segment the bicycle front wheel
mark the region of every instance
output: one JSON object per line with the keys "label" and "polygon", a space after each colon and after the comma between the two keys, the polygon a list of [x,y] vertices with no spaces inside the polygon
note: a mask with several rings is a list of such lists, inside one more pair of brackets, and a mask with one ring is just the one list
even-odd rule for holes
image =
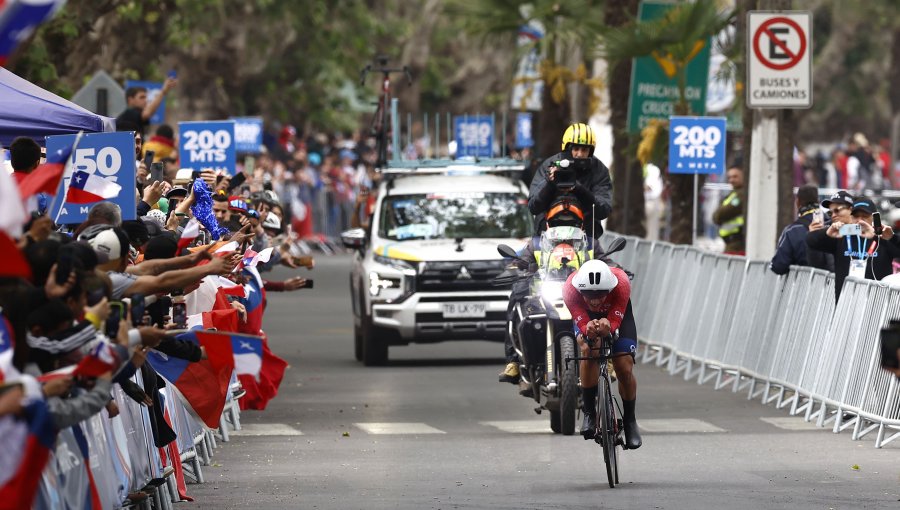
{"label": "bicycle front wheel", "polygon": [[613,489],[618,481],[617,437],[618,433],[614,405],[609,378],[604,373],[600,379],[598,387],[598,424],[600,428],[601,443],[603,448],[603,454],[609,485]]}

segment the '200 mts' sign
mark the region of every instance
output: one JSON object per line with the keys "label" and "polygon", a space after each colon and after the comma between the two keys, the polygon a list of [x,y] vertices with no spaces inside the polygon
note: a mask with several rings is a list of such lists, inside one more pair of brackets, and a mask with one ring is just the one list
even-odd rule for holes
{"label": "'200 mts' sign", "polygon": [[216,171],[226,171],[234,175],[236,164],[235,129],[235,121],[216,121],[212,122],[179,122],[179,151],[181,168],[189,168],[195,171],[211,170]]}

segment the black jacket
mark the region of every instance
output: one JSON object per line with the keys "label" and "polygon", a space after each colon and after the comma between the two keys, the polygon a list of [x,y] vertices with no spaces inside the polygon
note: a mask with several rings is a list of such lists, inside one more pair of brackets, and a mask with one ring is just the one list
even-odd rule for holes
{"label": "black jacket", "polygon": [[791,224],[784,228],[780,236],[775,254],[770,263],[770,269],[778,275],[788,274],[790,265],[805,266],[834,271],[833,254],[814,250],[808,250],[806,240],[813,217],[813,209],[802,214]]}
{"label": "black jacket", "polygon": [[[603,231],[600,221],[609,216],[612,208],[612,185],[609,170],[600,160],[592,156],[592,168],[590,172],[584,171],[576,174],[576,185],[571,193],[578,201],[585,215],[584,230],[591,236],[591,222],[595,223],[596,237],[600,237]],[[567,159],[571,157],[567,153],[561,152],[545,160],[537,171],[532,180],[529,192],[528,206],[530,211],[535,217],[535,232],[539,234],[544,228],[544,217],[551,204],[564,193],[557,189],[555,183],[548,180],[549,166],[562,159]],[[592,205],[596,216],[592,215]]]}
{"label": "black jacket", "polygon": [[[834,254],[835,290],[836,302],[841,292],[843,283],[849,273],[850,263],[850,257],[847,253],[847,242],[844,238],[836,239],[828,236],[826,228],[809,233],[806,239],[807,245],[811,249]],[[879,280],[893,273],[892,259],[900,257],[900,239],[895,234],[890,241],[881,241],[878,246],[877,256],[868,257],[866,265],[865,278]],[[850,239],[852,249],[857,250],[855,236]],[[864,239],[866,250],[873,241]]]}

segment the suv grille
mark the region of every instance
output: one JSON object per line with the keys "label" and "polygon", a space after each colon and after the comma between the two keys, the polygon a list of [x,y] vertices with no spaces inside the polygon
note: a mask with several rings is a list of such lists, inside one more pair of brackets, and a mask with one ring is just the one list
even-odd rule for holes
{"label": "suv grille", "polygon": [[424,270],[416,276],[416,291],[442,291],[500,290],[503,288],[493,286],[490,281],[504,270],[506,263],[502,260],[491,260],[487,261],[466,261],[426,262]]}

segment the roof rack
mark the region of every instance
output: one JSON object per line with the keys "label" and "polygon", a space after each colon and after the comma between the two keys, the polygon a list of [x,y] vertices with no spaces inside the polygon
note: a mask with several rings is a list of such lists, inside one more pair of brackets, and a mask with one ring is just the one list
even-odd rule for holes
{"label": "roof rack", "polygon": [[[471,118],[490,118],[491,134],[490,155],[459,155],[455,152],[459,147],[453,133],[454,118],[450,113],[429,115],[424,112],[421,123],[423,140],[427,140],[427,145],[421,148],[425,154],[415,158],[406,158],[405,148],[414,147],[412,130],[413,124],[412,114],[407,114],[405,145],[401,143],[401,125],[397,98],[391,98],[391,131],[390,156],[385,166],[376,170],[388,177],[431,174],[464,175],[491,173],[519,173],[525,170],[525,162],[509,157],[507,142],[507,117],[505,112],[501,114],[501,135],[495,144],[497,127],[494,114],[486,115],[477,114]],[[447,133],[445,144],[441,143],[442,120]],[[460,115],[455,117],[465,122],[469,115]],[[499,154],[497,154],[494,145],[498,145]]]}

